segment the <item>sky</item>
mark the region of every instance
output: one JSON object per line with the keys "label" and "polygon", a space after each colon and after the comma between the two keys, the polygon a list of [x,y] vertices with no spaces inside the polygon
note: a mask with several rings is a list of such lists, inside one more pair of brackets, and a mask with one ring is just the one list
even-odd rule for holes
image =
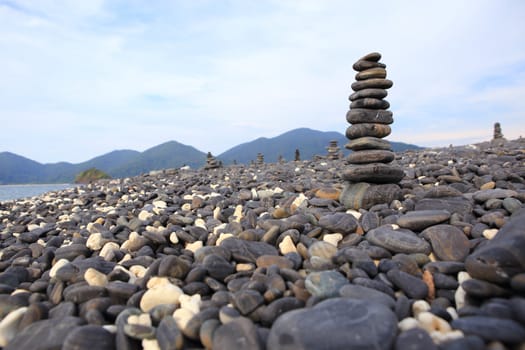
{"label": "sky", "polygon": [[525,0],[362,1],[340,0],[0,0],[0,152],[9,151],[43,163],[64,161],[78,163],[117,149],[145,150],[167,141],[174,140],[217,155],[239,144],[261,137],[273,137],[299,127],[344,133],[349,125],[345,118],[355,74],[352,63],[369,52],[380,52],[393,85],[387,98],[394,114],[392,133],[387,139],[431,147],[466,144],[491,140],[495,122],[500,122],[506,139],[516,139],[525,133]]}

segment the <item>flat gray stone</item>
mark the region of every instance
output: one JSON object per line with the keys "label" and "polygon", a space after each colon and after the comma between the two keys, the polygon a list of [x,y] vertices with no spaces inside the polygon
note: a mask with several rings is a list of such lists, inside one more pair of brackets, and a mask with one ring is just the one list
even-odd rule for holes
{"label": "flat gray stone", "polygon": [[381,304],[375,304],[360,300],[344,298],[333,298],[322,302],[309,309],[294,310],[281,315],[274,323],[270,331],[267,344],[268,349],[296,350],[307,349],[390,349],[397,333],[397,319],[394,313],[387,307]]}

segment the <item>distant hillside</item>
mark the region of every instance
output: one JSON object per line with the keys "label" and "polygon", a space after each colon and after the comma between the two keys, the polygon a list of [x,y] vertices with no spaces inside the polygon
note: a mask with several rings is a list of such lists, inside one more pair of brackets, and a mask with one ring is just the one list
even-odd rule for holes
{"label": "distant hillside", "polygon": [[78,164],[64,162],[49,164],[43,164],[9,152],[0,152],[0,184],[45,183],[72,183],[78,173],[91,168],[100,169],[114,178],[134,176],[157,169],[174,168],[189,165],[193,167],[201,167],[205,164],[206,154],[197,150],[193,147],[184,145],[174,141],[170,141],[147,150],[141,153],[133,150],[117,150]]}
{"label": "distant hillside", "polygon": [[[177,168],[187,165],[193,168],[200,168],[204,166],[206,159],[206,154],[193,147],[173,141],[169,141],[151,148],[143,152],[139,152],[131,150],[117,150],[78,164],[63,162],[51,164],[42,164],[24,157],[8,152],[0,152],[0,184],[47,183],[72,183],[78,174],[88,169],[95,168],[104,172],[115,178],[134,176],[154,170]],[[302,160],[312,159],[316,155],[323,156],[327,154],[326,148],[331,140],[337,140],[340,148],[346,156],[349,151],[343,147],[348,141],[344,135],[337,132],[325,132],[304,128],[292,130],[274,138],[261,138],[236,146],[216,157],[226,165],[234,162],[246,164],[256,159],[258,153],[263,153],[266,162],[276,162],[280,155],[287,161],[294,160],[295,150],[299,149]],[[391,142],[394,151],[400,151],[408,149],[420,149],[419,146],[396,142]]]}
{"label": "distant hillside", "polygon": [[[349,140],[342,134],[337,132],[326,132],[314,130],[306,128],[299,128],[287,132],[278,136],[271,138],[259,138],[250,142],[244,143],[234,147],[219,155],[217,158],[223,161],[224,164],[232,164],[234,161],[245,164],[255,160],[258,153],[263,153],[265,162],[276,162],[280,155],[286,160],[294,160],[295,156],[295,150],[299,149],[301,160],[311,159],[316,155],[324,156],[328,153],[326,149],[331,140],[337,140],[339,145],[345,156],[350,152],[344,147]],[[409,149],[422,149],[418,146],[397,142],[390,142],[394,151],[401,151]]]}
{"label": "distant hillside", "polygon": [[200,151],[193,147],[182,144],[175,141],[169,141],[140,153],[130,161],[115,169],[107,170],[102,167],[98,167],[105,171],[113,177],[117,178],[120,177],[134,176],[154,170],[183,167],[181,166],[188,165],[193,168],[197,168],[202,167],[205,163],[206,157],[206,153]]}

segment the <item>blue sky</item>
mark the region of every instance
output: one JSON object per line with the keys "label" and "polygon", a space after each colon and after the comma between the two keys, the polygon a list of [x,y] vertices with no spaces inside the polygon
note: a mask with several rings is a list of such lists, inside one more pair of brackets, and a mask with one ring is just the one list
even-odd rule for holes
{"label": "blue sky", "polygon": [[394,113],[393,131],[388,139],[428,146],[458,145],[490,140],[494,123],[500,121],[505,138],[513,139],[525,134],[525,1],[445,0],[428,2],[406,1],[292,0],[189,0],[184,1],[94,0],[30,0],[24,1],[0,0],[0,151],[10,151],[44,163],[62,161],[81,162],[116,149],[132,149],[141,151],[166,141],[175,140],[216,155],[236,145],[262,136],[272,137],[300,126],[344,133],[348,125],[345,119],[354,75],[352,65],[360,56],[378,50],[394,83],[387,98]]}

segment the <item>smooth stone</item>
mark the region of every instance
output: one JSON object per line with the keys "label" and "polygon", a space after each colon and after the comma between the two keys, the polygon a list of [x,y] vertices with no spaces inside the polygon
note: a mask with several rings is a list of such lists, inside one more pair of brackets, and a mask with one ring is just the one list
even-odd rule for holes
{"label": "smooth stone", "polygon": [[386,68],[377,67],[376,68],[372,68],[361,71],[356,74],[355,77],[356,80],[363,80],[377,78],[382,79],[386,78],[387,75]]}
{"label": "smooth stone", "polygon": [[247,315],[253,311],[258,307],[264,303],[264,299],[262,295],[255,290],[247,289],[245,290],[241,290],[235,293],[231,299],[234,305],[239,311],[242,315]]}
{"label": "smooth stone", "polygon": [[519,273],[515,275],[511,278],[510,284],[511,288],[514,290],[525,294],[525,273]]}
{"label": "smooth stone", "polygon": [[361,57],[357,62],[362,61],[374,62],[378,62],[381,58],[382,57],[380,53],[378,52],[371,52]]}
{"label": "smooth stone", "polygon": [[318,272],[313,272],[309,273],[305,280],[305,286],[308,291],[314,296],[321,298],[321,299],[330,298],[337,296],[341,287],[349,283],[348,279],[340,273],[336,271],[322,271]]}
{"label": "smooth stone", "polygon": [[180,279],[184,279],[189,271],[190,269],[190,264],[185,260],[173,255],[170,255],[163,258],[162,259],[158,268],[158,276],[166,276],[175,278]]}
{"label": "smooth stone", "polygon": [[293,268],[294,265],[292,261],[286,258],[281,256],[269,255],[260,255],[256,260],[256,266],[259,267],[269,267],[273,265],[274,265],[278,266],[281,270],[281,268]]}
{"label": "smooth stone", "polygon": [[73,285],[69,286],[64,290],[63,295],[65,301],[70,301],[79,304],[94,298],[106,296],[107,292],[105,287],[100,286],[96,286],[84,285],[78,284],[80,285]]}
{"label": "smooth stone", "polygon": [[343,206],[349,209],[369,209],[377,204],[384,203],[391,203],[393,200],[401,198],[401,190],[399,186],[395,184],[374,184],[374,185],[364,182],[357,183],[347,183],[345,184],[339,200]]}
{"label": "smooth stone", "polygon": [[378,109],[382,109],[384,110],[389,108],[391,104],[387,101],[382,99],[370,98],[362,98],[354,101],[350,103],[350,108],[357,108]]}
{"label": "smooth stone", "polygon": [[362,228],[365,233],[371,230],[372,229],[379,227],[381,223],[381,219],[380,218],[376,212],[372,212],[368,211],[367,212],[363,214],[360,218],[360,224]]}
{"label": "smooth stone", "polygon": [[261,316],[261,324],[264,326],[271,326],[276,319],[281,315],[289,311],[297,309],[303,308],[305,304],[304,302],[294,297],[282,297],[271,302],[264,310]]}
{"label": "smooth stone", "polygon": [[391,80],[387,79],[372,78],[372,79],[363,80],[354,82],[351,86],[352,90],[357,91],[365,89],[377,88],[380,89],[388,89],[392,87],[393,86],[393,82]]}
{"label": "smooth stone", "polygon": [[385,98],[388,94],[387,90],[383,89],[365,89],[353,93],[349,96],[349,100],[352,101],[363,98],[372,98],[381,99]]}
{"label": "smooth stone", "polygon": [[458,329],[469,335],[475,335],[480,337],[487,341],[499,341],[511,344],[517,344],[525,341],[525,327],[515,321],[507,319],[502,319],[483,316],[470,316],[456,319],[451,322],[451,326],[455,329]]}
{"label": "smooth stone", "polygon": [[71,261],[80,256],[89,257],[91,254],[91,250],[83,244],[75,243],[69,245],[58,248],[55,252],[55,260],[65,259]]}
{"label": "smooth stone", "polygon": [[103,287],[107,285],[108,283],[108,279],[106,275],[92,268],[88,268],[85,272],[84,274],[84,278],[89,285],[92,286],[99,286]]}
{"label": "smooth stone", "polygon": [[219,309],[216,307],[209,307],[202,310],[198,313],[193,316],[186,324],[186,325],[182,330],[183,334],[188,338],[194,340],[198,340],[200,335],[200,328],[204,322],[210,319],[219,319]]}
{"label": "smooth stone", "polygon": [[492,283],[482,280],[471,278],[461,283],[461,286],[469,296],[477,297],[482,299],[496,297],[508,297],[510,293],[509,291],[501,287],[496,284]]}
{"label": "smooth stone", "polygon": [[525,209],[519,209],[511,218],[499,231],[497,235],[490,241],[474,250],[465,260],[465,267],[468,273],[474,278],[491,282],[508,284],[513,276],[525,270],[525,238],[525,231],[522,230],[525,225]]}
{"label": "smooth stone", "polygon": [[341,233],[345,235],[355,232],[358,225],[358,221],[353,215],[345,213],[335,213],[322,216],[318,222],[321,227],[331,232]]}
{"label": "smooth stone", "polygon": [[238,317],[229,322],[218,327],[213,334],[213,349],[251,349],[255,350],[264,348],[259,338],[256,327],[250,319],[243,317]]}
{"label": "smooth stone", "polygon": [[414,209],[417,211],[422,210],[445,210],[452,214],[457,213],[462,214],[471,213],[473,208],[472,203],[467,199],[463,197],[446,197],[444,198],[423,198],[417,202]]}
{"label": "smooth stone", "polygon": [[422,280],[412,275],[400,270],[392,269],[387,272],[387,275],[390,281],[405,293],[409,297],[415,299],[425,299],[428,294],[428,287],[426,283]]}
{"label": "smooth stone", "polygon": [[438,259],[444,261],[456,261],[463,262],[470,252],[470,246],[469,241],[464,232],[455,226],[443,224],[441,225],[437,225],[426,228],[421,234],[422,237],[429,240],[432,246],[433,252]]}
{"label": "smooth stone", "polygon": [[318,198],[323,199],[336,200],[338,199],[340,194],[340,190],[330,187],[321,187],[315,192],[315,196]]}
{"label": "smooth stone", "polygon": [[378,290],[359,285],[353,284],[347,284],[339,289],[339,295],[342,297],[360,300],[364,300],[373,303],[379,303],[384,305],[393,310],[395,308],[396,302],[391,296]]}
{"label": "smooth stone", "polygon": [[277,249],[273,246],[269,244],[264,242],[254,241],[247,241],[239,239],[233,238],[229,238],[222,241],[220,245],[225,248],[231,253],[233,258],[239,262],[249,262],[254,263],[259,256],[264,255],[279,255]]}
{"label": "smooth stone", "polygon": [[267,344],[267,349],[327,349],[390,349],[394,342],[397,332],[397,319],[394,313],[387,307],[381,304],[373,304],[360,300],[344,298],[333,298],[321,302],[308,309],[294,310],[283,314],[275,321],[271,328]]}
{"label": "smooth stone", "polygon": [[393,112],[387,110],[361,109],[350,109],[346,115],[346,119],[348,123],[353,124],[368,123],[391,124],[393,123]]}
{"label": "smooth stone", "polygon": [[508,198],[503,199],[502,204],[505,209],[510,213],[512,214],[517,211],[523,207],[523,203],[519,200],[515,198],[510,197],[506,197]]}
{"label": "smooth stone", "polygon": [[366,60],[360,60],[353,64],[353,69],[357,71],[363,71],[368,69],[377,68],[386,68],[386,65],[382,63],[378,62],[373,62]]}
{"label": "smooth stone", "polygon": [[199,337],[202,345],[208,350],[212,349],[213,347],[213,338],[216,330],[221,326],[221,322],[219,320],[213,319],[209,319],[204,322],[201,327],[199,331]]}
{"label": "smooth stone", "polygon": [[314,243],[308,248],[308,252],[311,257],[313,256],[322,257],[320,258],[330,259],[335,256],[338,250],[336,246],[327,242],[322,241],[318,241]]}
{"label": "smooth stone", "polygon": [[484,190],[478,191],[473,194],[473,198],[476,202],[480,202],[482,203],[487,201],[490,199],[504,199],[508,197],[513,197],[517,196],[517,192],[513,190],[499,189],[487,189],[489,190]]}
{"label": "smooth stone", "polygon": [[396,340],[394,348],[396,350],[417,350],[421,349],[430,350],[437,350],[438,348],[434,343],[428,332],[420,328],[416,327],[400,333]]}
{"label": "smooth stone", "polygon": [[408,212],[404,215],[400,216],[397,220],[397,224],[401,227],[409,229],[415,231],[420,231],[430,226],[436,225],[444,222],[448,220],[451,216],[449,212],[444,210],[423,210],[419,211],[412,211]]}
{"label": "smooth stone", "polygon": [[182,289],[170,283],[166,283],[154,287],[147,290],[142,296],[140,302],[140,307],[142,311],[147,312],[151,310],[155,306],[163,304],[177,304],[181,295],[183,295]]}
{"label": "smooth stone", "polygon": [[15,336],[4,349],[7,350],[30,349],[61,349],[65,338],[76,328],[83,324],[83,320],[77,317],[66,317],[61,319],[48,319],[35,322],[31,324],[19,332]]}
{"label": "smooth stone", "polygon": [[101,326],[93,325],[84,325],[86,326],[81,326],[74,329],[67,335],[61,349],[66,350],[78,350],[105,349],[110,350],[115,348],[115,336]]}
{"label": "smooth stone", "polygon": [[16,335],[19,329],[21,322],[24,317],[24,315],[28,309],[27,307],[21,307],[10,312],[1,320],[0,325],[0,347],[5,347]]}
{"label": "smooth stone", "polygon": [[383,150],[363,150],[358,152],[352,152],[347,158],[348,164],[358,164],[379,163],[388,163],[392,162],[395,158],[394,152]]}
{"label": "smooth stone", "polygon": [[365,136],[350,140],[345,146],[345,148],[350,149],[354,151],[367,150],[373,149],[386,150],[391,150],[391,146],[389,142],[380,138],[369,136]]}
{"label": "smooth stone", "polygon": [[139,290],[139,286],[134,284],[121,281],[118,280],[110,282],[106,285],[106,289],[110,297],[122,298],[122,299],[126,300],[128,299]]}
{"label": "smooth stone", "polygon": [[220,255],[209,255],[204,258],[203,262],[203,266],[211,277],[220,281],[222,281],[231,274],[235,272],[235,267],[228,261]]}
{"label": "smooth stone", "polygon": [[395,253],[403,253],[407,254],[418,253],[428,254],[432,251],[430,245],[424,240],[418,237],[416,234],[409,230],[403,229],[395,230],[389,225],[384,225],[369,231],[364,237],[372,244],[377,245]]}
{"label": "smooth stone", "polygon": [[343,170],[342,176],[344,180],[356,183],[361,182],[365,182],[377,184],[382,184],[397,183],[401,181],[405,175],[404,170],[396,166],[380,163],[369,163],[371,164],[353,165]]}

